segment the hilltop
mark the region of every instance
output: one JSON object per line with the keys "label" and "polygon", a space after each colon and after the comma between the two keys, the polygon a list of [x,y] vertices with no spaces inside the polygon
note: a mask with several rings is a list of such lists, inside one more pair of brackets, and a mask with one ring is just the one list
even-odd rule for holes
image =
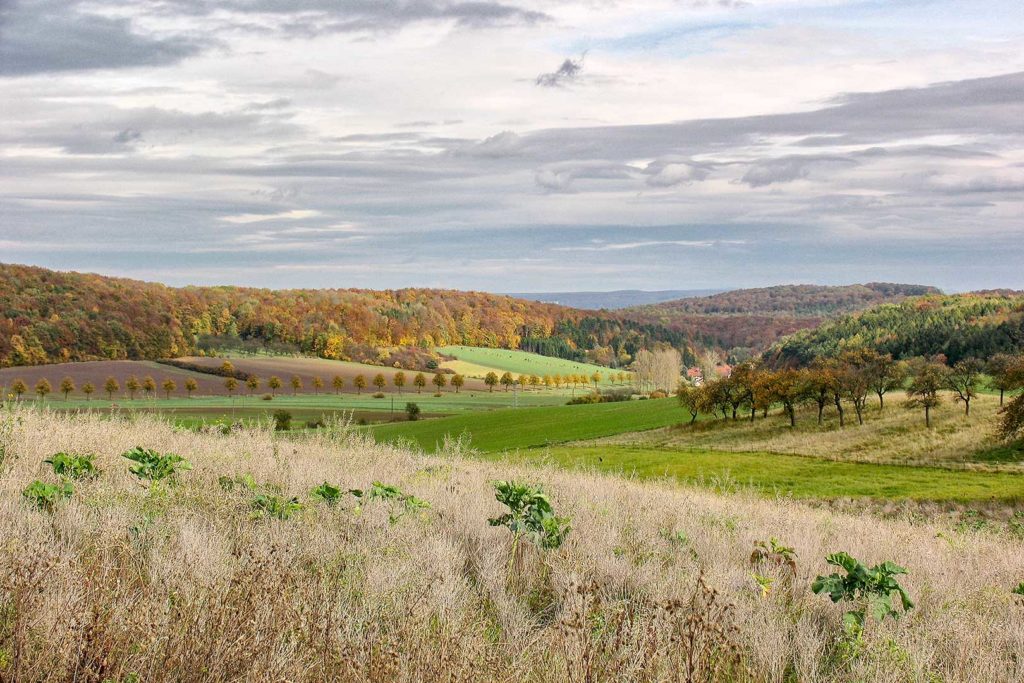
{"label": "hilltop", "polygon": [[807,285],[784,285],[762,288],[733,290],[708,296],[688,298],[620,310],[616,313],[624,319],[665,326],[682,333],[699,345],[726,350],[738,347],[756,350],[765,349],[780,338],[803,329],[814,328],[829,318],[886,303],[899,302],[911,297],[939,293],[938,289],[930,286],[886,283],[869,283],[839,286]]}

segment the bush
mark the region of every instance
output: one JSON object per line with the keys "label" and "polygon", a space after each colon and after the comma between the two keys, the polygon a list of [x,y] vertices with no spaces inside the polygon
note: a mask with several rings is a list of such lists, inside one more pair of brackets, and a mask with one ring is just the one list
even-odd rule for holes
{"label": "bush", "polygon": [[405,407],[405,411],[407,415],[409,421],[414,421],[418,420],[421,410],[417,403],[413,402],[408,402]]}
{"label": "bush", "polygon": [[385,394],[382,392],[377,392],[372,395],[374,399],[381,399],[385,398]]}
{"label": "bush", "polygon": [[657,399],[666,398],[667,394],[663,391],[659,390],[656,390],[650,393],[650,398]]}
{"label": "bush", "polygon": [[286,431],[291,429],[292,414],[286,410],[275,410],[273,414],[273,418],[275,425],[275,430],[280,431]]}
{"label": "bush", "polygon": [[592,393],[572,398],[572,399],[567,402],[567,405],[577,405],[596,404],[602,402],[602,396],[598,393]]}
{"label": "bush", "polygon": [[269,394],[266,394],[262,395],[261,400],[266,401],[270,401],[274,399],[273,395]]}

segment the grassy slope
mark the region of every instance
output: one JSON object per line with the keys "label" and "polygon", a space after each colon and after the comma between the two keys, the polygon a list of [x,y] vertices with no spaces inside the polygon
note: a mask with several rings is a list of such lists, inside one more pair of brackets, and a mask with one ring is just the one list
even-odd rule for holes
{"label": "grassy slope", "polygon": [[607,376],[611,372],[609,368],[591,364],[575,362],[521,351],[463,346],[438,347],[437,352],[456,357],[458,362],[445,364],[454,370],[464,372],[471,376],[482,376],[491,370],[498,372],[508,371],[514,374],[534,374],[540,376],[547,374],[584,374],[588,377],[595,372],[602,373],[602,384],[607,383]]}
{"label": "grassy slope", "polygon": [[[727,632],[756,676],[750,681],[921,681],[1009,683],[1020,680],[1024,620],[1010,591],[1024,576],[1020,539],[990,533],[958,532],[940,523],[887,519],[815,509],[796,502],[632,482],[568,471],[452,458],[415,457],[405,451],[330,436],[291,442],[262,429],[219,435],[194,433],[148,419],[113,421],[92,416],[61,416],[25,411],[0,431],[7,458],[0,472],[0,540],[0,604],[9,605],[0,641],[2,680],[130,680],[136,672],[148,683],[203,680],[376,681],[390,680],[503,682],[580,680],[598,663],[597,680],[675,680],[689,647],[677,637],[692,613],[709,644],[694,655],[724,652],[714,633]],[[843,612],[851,607],[810,592],[811,577],[831,571],[823,557],[840,549],[871,564],[888,559],[908,568],[900,580],[917,603],[908,618],[869,623],[853,657],[836,656]],[[510,557],[509,533],[485,521],[503,511],[490,484],[494,479],[517,479],[544,485],[558,514],[571,518],[572,530],[562,548],[542,553],[523,541],[517,561]],[[43,460],[59,450],[96,453],[100,478],[75,483],[75,493],[52,513],[32,509],[21,493],[35,478],[57,481]],[[325,480],[347,490],[380,479],[431,503],[431,508],[389,520],[393,508],[380,500],[327,506],[310,498],[309,490]],[[183,455],[196,465],[175,484],[151,492],[130,474],[120,452],[137,445]],[[285,521],[255,519],[248,490],[224,491],[219,477],[247,474],[270,489],[297,498],[308,507]],[[750,567],[753,542],[774,537],[795,549],[799,572],[762,598],[751,572],[783,578],[774,566]],[[698,574],[732,609],[724,621],[700,601],[694,613],[687,606]]]}
{"label": "grassy slope", "polygon": [[679,422],[684,417],[674,399],[652,400],[528,409],[504,410],[431,420],[383,425],[372,428],[376,440],[387,442],[399,440],[412,441],[428,452],[434,452],[447,434],[455,438],[465,433],[469,435],[472,447],[480,451],[495,452],[510,449],[537,447],[661,427]]}
{"label": "grassy slope", "polygon": [[926,428],[921,410],[904,408],[900,403],[904,395],[898,394],[887,398],[885,411],[879,411],[876,402],[871,403],[865,414],[865,425],[857,425],[853,410],[847,410],[847,427],[840,430],[834,410],[827,411],[825,424],[819,428],[816,422],[816,409],[801,411],[795,431],[781,415],[770,415],[768,419],[729,421],[707,419],[693,426],[685,425],[633,435],[622,435],[605,440],[601,445],[623,445],[659,448],[781,453],[844,460],[894,464],[990,467],[1024,470],[1024,449],[996,445],[992,440],[998,408],[998,398],[990,395],[979,396],[973,401],[970,418],[965,418],[962,406],[953,403],[948,396],[943,404],[933,411],[933,427]]}

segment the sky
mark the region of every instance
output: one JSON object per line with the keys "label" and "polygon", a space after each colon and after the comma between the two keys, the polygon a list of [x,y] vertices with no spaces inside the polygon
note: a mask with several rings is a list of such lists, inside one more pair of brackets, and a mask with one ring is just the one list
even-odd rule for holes
{"label": "sky", "polygon": [[791,283],[915,282],[954,291],[1024,285],[1024,2],[1011,0],[341,0],[0,0],[0,260],[182,284],[232,284],[271,287],[441,287],[498,291],[731,288]]}

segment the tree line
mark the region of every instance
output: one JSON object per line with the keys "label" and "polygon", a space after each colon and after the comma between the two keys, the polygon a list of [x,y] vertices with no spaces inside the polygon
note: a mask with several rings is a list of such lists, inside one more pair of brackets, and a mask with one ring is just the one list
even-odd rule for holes
{"label": "tree line", "polygon": [[905,392],[904,406],[922,409],[925,425],[931,427],[931,411],[942,403],[945,391],[952,395],[954,401],[963,405],[965,415],[969,416],[972,402],[985,383],[991,388],[1000,392],[1000,437],[1007,439],[1016,438],[1024,427],[1024,395],[1017,395],[1007,404],[1005,393],[1024,388],[1024,355],[996,354],[986,362],[971,358],[960,359],[949,365],[942,356],[897,360],[893,355],[862,347],[843,351],[834,357],[816,359],[805,367],[771,368],[759,360],[736,365],[728,377],[708,378],[699,386],[683,382],[676,393],[681,405],[689,411],[692,423],[702,414],[737,420],[742,416],[754,421],[759,413],[766,418],[771,406],[781,406],[791,425],[796,427],[798,409],[808,404],[817,408],[817,423],[822,425],[826,409],[834,409],[841,427],[845,427],[851,410],[857,422],[862,425],[870,397],[876,398],[879,410],[885,410],[887,394]]}

